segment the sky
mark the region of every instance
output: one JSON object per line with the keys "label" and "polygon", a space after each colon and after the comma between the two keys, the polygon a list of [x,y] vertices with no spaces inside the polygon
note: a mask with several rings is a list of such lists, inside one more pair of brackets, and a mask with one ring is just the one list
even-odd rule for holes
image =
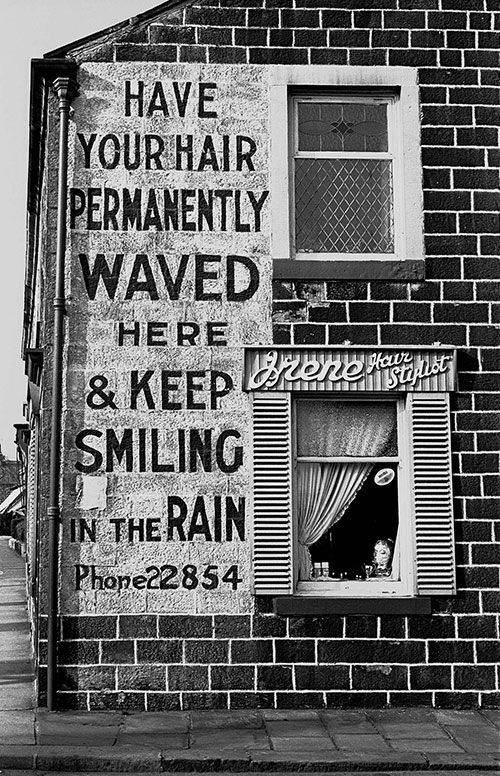
{"label": "sky", "polygon": [[0,383],[0,442],[2,453],[10,459],[16,458],[13,423],[24,423],[23,404],[26,399],[26,381],[21,354],[25,243],[30,78],[30,59],[41,57],[47,52],[148,10],[160,4],[160,0],[2,0],[2,23],[4,32],[0,52],[0,156],[3,183],[0,189],[0,223],[3,236],[0,263],[2,268],[0,284],[0,352],[3,374]]}

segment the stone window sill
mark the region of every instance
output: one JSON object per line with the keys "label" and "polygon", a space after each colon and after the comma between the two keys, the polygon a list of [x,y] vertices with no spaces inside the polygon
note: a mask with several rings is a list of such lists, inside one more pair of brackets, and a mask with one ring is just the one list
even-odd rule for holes
{"label": "stone window sill", "polygon": [[274,279],[291,280],[370,280],[374,281],[383,280],[396,282],[401,281],[419,281],[425,278],[425,259],[389,260],[374,260],[358,261],[354,260],[330,261],[305,260],[301,259],[274,259],[273,264]]}
{"label": "stone window sill", "polygon": [[337,615],[359,614],[388,615],[400,615],[431,614],[431,599],[427,597],[403,598],[330,598],[318,596],[285,596],[273,598],[274,614],[289,616],[312,616],[332,614]]}

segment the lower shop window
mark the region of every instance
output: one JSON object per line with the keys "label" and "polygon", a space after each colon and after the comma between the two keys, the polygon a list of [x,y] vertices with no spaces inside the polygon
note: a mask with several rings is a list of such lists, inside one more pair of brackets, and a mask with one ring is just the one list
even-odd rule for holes
{"label": "lower shop window", "polygon": [[407,488],[407,460],[403,417],[404,405],[402,400],[364,400],[345,398],[298,398],[294,402],[295,437],[294,498],[297,552],[297,590],[298,594],[345,595],[402,595],[409,591],[411,572],[407,549],[410,538],[408,511],[405,507],[405,492]]}
{"label": "lower shop window", "polygon": [[384,611],[400,610],[417,611],[431,595],[453,595],[456,589],[453,526],[449,392],[454,386],[454,356],[450,349],[436,347],[425,350],[329,349],[285,348],[281,350],[247,349],[244,386],[250,392],[253,411],[252,445],[253,449],[253,582],[255,594],[276,596],[275,609],[283,613],[334,611],[367,611],[372,601]]}

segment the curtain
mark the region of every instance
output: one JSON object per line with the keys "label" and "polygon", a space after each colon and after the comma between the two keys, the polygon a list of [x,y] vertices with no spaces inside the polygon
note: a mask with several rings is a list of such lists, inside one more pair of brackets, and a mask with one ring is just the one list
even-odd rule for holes
{"label": "curtain", "polygon": [[342,517],[362,485],[372,467],[371,463],[333,463],[325,464],[304,462],[298,465],[298,545],[299,579],[306,579],[310,578],[311,558],[308,547],[313,544]]}
{"label": "curtain", "polygon": [[[298,421],[298,455],[361,456],[380,456],[384,451],[396,424],[395,405],[389,403],[309,401],[299,402]],[[299,579],[310,579],[311,559],[309,549],[323,534],[339,521],[361,488],[373,465],[368,462],[363,463],[354,461],[350,463],[326,463],[298,462],[298,545]]]}

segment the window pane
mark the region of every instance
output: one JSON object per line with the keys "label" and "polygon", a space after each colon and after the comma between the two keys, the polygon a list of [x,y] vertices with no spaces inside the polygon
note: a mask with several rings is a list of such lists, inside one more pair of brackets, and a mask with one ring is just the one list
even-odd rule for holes
{"label": "window pane", "polygon": [[388,148],[387,115],[387,104],[320,102],[298,102],[298,151],[339,151],[386,152]]}
{"label": "window pane", "polygon": [[297,405],[297,456],[344,457],[397,455],[397,437],[396,404],[392,402],[345,402],[322,400],[298,400]]}
{"label": "window pane", "polygon": [[[398,475],[396,465],[368,464],[366,469],[358,475],[355,464],[322,464],[322,476],[325,481],[329,475],[329,468],[341,466],[346,468],[343,479],[331,495],[328,506],[321,514],[317,514],[317,503],[323,495],[325,488],[319,489],[321,496],[313,498],[314,504],[307,505],[308,511],[299,516],[299,556],[304,558],[300,573],[300,579],[323,578],[344,579],[395,580],[400,579],[398,529]],[[347,478],[354,481],[356,492],[347,504],[343,501],[342,486]],[[300,554],[301,540],[304,548]]]}
{"label": "window pane", "polygon": [[387,160],[325,159],[306,159],[300,158],[295,160],[295,180],[296,250],[300,252],[353,253],[390,253],[394,252],[391,161]]}

